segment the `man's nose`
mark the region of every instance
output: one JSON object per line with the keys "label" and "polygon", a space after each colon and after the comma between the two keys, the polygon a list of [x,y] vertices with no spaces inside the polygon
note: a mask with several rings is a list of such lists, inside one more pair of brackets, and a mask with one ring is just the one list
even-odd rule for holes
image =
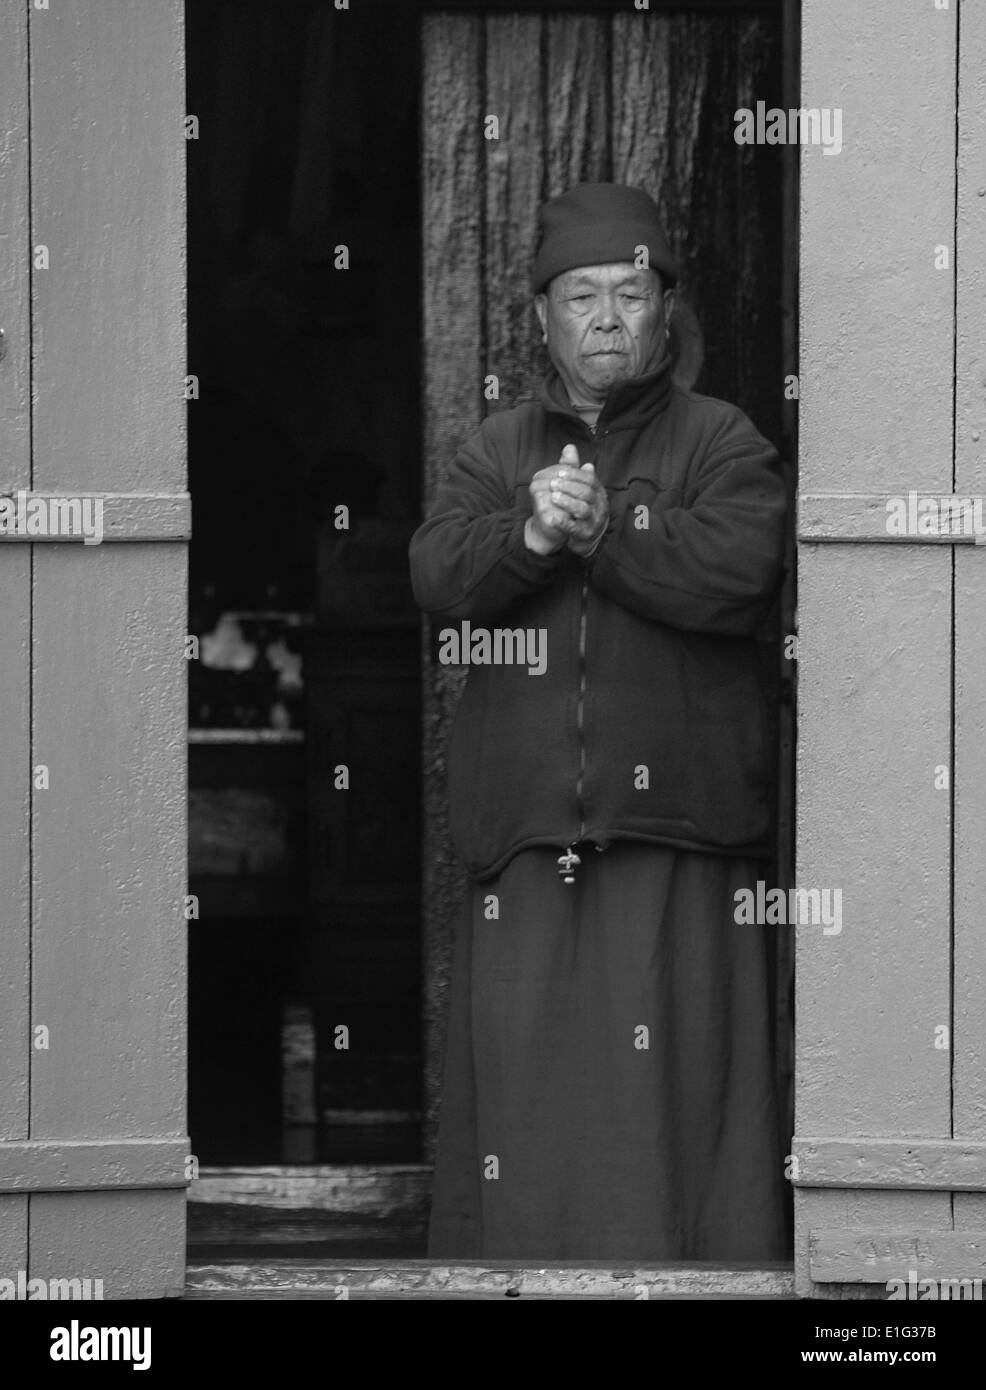
{"label": "man's nose", "polygon": [[616,294],[601,294],[598,298],[594,323],[594,327],[604,332],[616,330],[622,325],[617,310]]}

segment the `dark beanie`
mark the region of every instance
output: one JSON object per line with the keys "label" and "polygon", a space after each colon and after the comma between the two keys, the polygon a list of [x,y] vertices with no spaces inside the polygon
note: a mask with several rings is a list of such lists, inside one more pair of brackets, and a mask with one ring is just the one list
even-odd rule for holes
{"label": "dark beanie", "polygon": [[610,183],[579,184],[545,204],[542,210],[543,235],[534,270],[534,291],[539,292],[556,276],[575,267],[608,263],[633,262],[637,256],[637,246],[647,246],[649,265],[659,273],[666,288],[677,282],[677,269],[655,203],[643,189]]}

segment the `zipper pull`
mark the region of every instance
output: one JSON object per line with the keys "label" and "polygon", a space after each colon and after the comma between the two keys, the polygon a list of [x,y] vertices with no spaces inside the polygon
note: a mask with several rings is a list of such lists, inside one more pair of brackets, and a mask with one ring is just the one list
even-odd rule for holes
{"label": "zipper pull", "polygon": [[557,862],[559,867],[558,871],[564,883],[570,885],[575,882],[575,870],[582,862],[579,855],[575,851],[573,846],[569,846],[565,853],[558,858]]}

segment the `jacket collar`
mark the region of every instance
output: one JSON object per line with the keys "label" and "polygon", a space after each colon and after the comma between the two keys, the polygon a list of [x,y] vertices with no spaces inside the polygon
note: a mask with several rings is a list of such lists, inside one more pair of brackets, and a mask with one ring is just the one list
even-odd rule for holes
{"label": "jacket collar", "polygon": [[[603,425],[610,431],[641,427],[667,408],[672,389],[672,360],[666,348],[657,366],[649,373],[625,381],[612,389],[603,406],[598,419],[596,429]],[[538,398],[546,410],[581,422],[581,418],[571,402],[557,369],[552,364],[538,388]]]}

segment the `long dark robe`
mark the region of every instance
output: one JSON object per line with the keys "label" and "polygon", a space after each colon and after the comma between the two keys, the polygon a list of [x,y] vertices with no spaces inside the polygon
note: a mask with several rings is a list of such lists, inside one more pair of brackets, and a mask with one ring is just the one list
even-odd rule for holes
{"label": "long dark robe", "polygon": [[472,887],[457,937],[428,1256],[527,1260],[772,1261],[787,1255],[783,1152],[775,1102],[765,929],[734,922],[734,893],[763,877],[762,866],[751,861],[620,841],[601,852],[589,849],[571,887],[558,878],[556,850],[537,848],[518,853],[497,878]]}

